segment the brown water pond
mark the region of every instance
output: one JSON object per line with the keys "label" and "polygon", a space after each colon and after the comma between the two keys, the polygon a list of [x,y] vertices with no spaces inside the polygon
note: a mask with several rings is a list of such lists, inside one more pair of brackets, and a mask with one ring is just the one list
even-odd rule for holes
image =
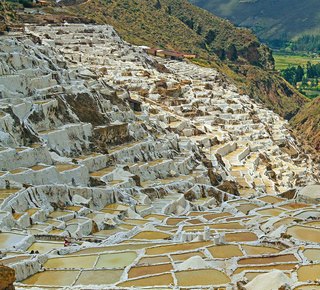
{"label": "brown water pond", "polygon": [[233,274],[238,274],[244,271],[257,270],[274,270],[272,269],[281,270],[293,270],[297,264],[277,264],[277,265],[259,266],[255,266],[239,267],[235,270]]}
{"label": "brown water pond", "polygon": [[163,285],[167,285],[174,284],[174,281],[172,275],[168,273],[169,274],[165,274],[157,275],[153,276],[144,278],[140,278],[119,283],[117,286],[122,287],[130,287],[132,286],[137,287]]}
{"label": "brown water pond", "polygon": [[206,258],[206,257],[202,252],[196,251],[198,252],[193,252],[181,254],[171,254],[171,258],[176,262],[177,261],[183,261],[189,259],[191,257],[196,256],[200,256],[202,258]]}
{"label": "brown water pond", "polygon": [[292,254],[286,254],[288,255],[284,255],[265,257],[247,258],[243,258],[238,261],[238,265],[246,265],[265,264],[277,263],[292,262],[296,262],[298,261],[296,257]]}
{"label": "brown water pond", "polygon": [[141,232],[131,238],[134,239],[151,240],[161,239],[165,239],[169,237],[171,237],[171,235],[166,233],[159,232],[153,231],[143,231],[145,232]]}
{"label": "brown water pond", "polygon": [[146,249],[146,255],[158,255],[180,251],[187,251],[203,247],[207,246],[212,245],[212,242],[210,241],[206,242],[192,242],[188,243],[171,245],[154,247],[152,248]]}
{"label": "brown water pond", "polygon": [[272,204],[277,203],[283,201],[284,201],[284,199],[274,196],[269,196],[271,195],[259,198],[261,200],[267,203],[271,203]]}
{"label": "brown water pond", "polygon": [[212,246],[207,248],[213,257],[214,258],[222,258],[222,259],[235,257],[236,256],[243,256],[243,254],[238,245],[223,245],[219,246]]}
{"label": "brown water pond", "polygon": [[229,277],[223,273],[217,270],[213,269],[196,269],[198,270],[193,270],[177,272],[175,274],[176,277],[178,282],[178,286],[190,286],[211,285],[217,285],[229,283],[230,281]]}
{"label": "brown water pond", "polygon": [[258,239],[258,238],[254,233],[250,232],[242,232],[238,233],[226,233],[226,241],[229,242],[239,242],[254,241]]}
{"label": "brown water pond", "polygon": [[174,269],[173,268],[170,262],[166,264],[152,265],[147,266],[133,267],[129,270],[128,275],[129,278],[133,278],[141,276],[156,274],[161,273],[169,272]]}
{"label": "brown water pond", "polygon": [[139,260],[138,265],[147,264],[151,264],[168,263],[172,261],[166,256],[156,256],[154,257],[144,257]]}

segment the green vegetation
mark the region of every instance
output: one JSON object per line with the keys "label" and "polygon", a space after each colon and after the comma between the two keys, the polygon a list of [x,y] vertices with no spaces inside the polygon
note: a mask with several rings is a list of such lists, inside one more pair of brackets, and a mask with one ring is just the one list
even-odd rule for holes
{"label": "green vegetation", "polygon": [[320,58],[318,58],[307,56],[293,55],[277,54],[273,54],[273,56],[275,60],[275,69],[278,70],[282,70],[286,69],[290,66],[298,66],[298,65],[302,66],[306,66],[309,61],[312,64],[320,63]]}
{"label": "green vegetation", "polygon": [[283,70],[281,73],[284,79],[286,79],[289,83],[297,88],[302,93],[311,98],[313,98],[320,95],[319,76],[320,78],[320,62],[314,65],[308,62],[304,69],[300,64],[296,67],[293,66]]}

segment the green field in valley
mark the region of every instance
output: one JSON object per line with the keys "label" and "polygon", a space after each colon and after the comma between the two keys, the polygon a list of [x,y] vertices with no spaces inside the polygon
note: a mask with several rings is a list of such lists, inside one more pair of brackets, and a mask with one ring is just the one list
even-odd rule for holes
{"label": "green field in valley", "polygon": [[295,66],[302,65],[300,66],[306,65],[309,60],[311,63],[312,64],[320,63],[320,58],[314,58],[305,56],[291,55],[283,55],[273,54],[273,56],[275,60],[275,69],[278,70],[282,70],[288,68],[290,64],[290,66]]}

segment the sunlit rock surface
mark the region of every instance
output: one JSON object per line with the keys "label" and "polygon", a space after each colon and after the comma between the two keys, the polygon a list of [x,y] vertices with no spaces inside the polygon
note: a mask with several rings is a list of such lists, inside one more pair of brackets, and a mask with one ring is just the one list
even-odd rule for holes
{"label": "sunlit rock surface", "polygon": [[123,41],[111,26],[78,25],[26,27],[26,35],[1,36],[0,41],[0,232],[1,263],[15,269],[17,290],[32,287],[62,289],[148,289],[156,287],[162,289],[233,289],[243,287],[257,276],[277,270],[280,286],[284,275],[289,279],[285,281],[293,289],[319,289],[317,282],[320,265],[320,209],[317,202],[318,167],[296,142],[286,121],[242,94],[216,70],[197,66],[191,63],[152,58],[141,49]]}

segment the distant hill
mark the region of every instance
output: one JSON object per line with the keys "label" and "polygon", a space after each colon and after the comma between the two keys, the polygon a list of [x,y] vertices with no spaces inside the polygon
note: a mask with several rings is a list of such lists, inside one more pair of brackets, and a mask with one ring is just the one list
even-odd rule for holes
{"label": "distant hill", "polygon": [[316,0],[229,0],[189,0],[192,4],[205,9],[218,16],[229,20],[238,26],[250,28],[262,41],[273,41],[277,39],[282,40],[289,40],[307,34],[319,34],[320,28],[319,14],[320,8],[320,1]]}

